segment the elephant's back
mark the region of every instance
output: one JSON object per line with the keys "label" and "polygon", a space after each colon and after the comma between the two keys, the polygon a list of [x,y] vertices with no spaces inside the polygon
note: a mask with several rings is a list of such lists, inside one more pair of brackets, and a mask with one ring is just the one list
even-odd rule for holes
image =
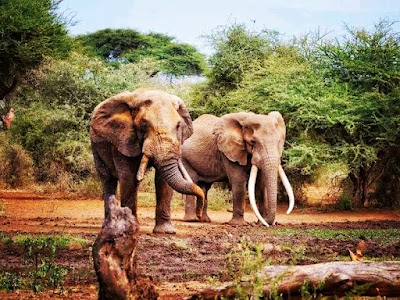
{"label": "elephant's back", "polygon": [[195,136],[198,135],[201,131],[202,135],[207,133],[211,135],[215,124],[220,120],[220,118],[210,114],[204,114],[199,117],[195,120],[193,122],[193,131]]}

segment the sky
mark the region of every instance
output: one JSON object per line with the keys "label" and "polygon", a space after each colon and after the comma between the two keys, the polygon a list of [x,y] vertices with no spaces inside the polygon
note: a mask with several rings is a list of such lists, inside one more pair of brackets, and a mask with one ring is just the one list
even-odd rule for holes
{"label": "sky", "polygon": [[[400,21],[400,0],[269,0],[199,0],[195,1],[187,0],[62,0],[60,8],[64,16],[72,17],[76,24],[69,27],[69,34],[74,35],[91,33],[98,30],[108,28],[116,28],[133,29],[145,34],[152,32],[162,33],[175,38],[176,42],[192,44],[201,52],[207,54],[211,52],[208,36],[222,28],[235,24],[244,24],[250,31],[260,32],[264,29],[276,30],[288,38],[318,31],[322,33],[329,33],[329,37],[342,36],[345,32],[345,24],[357,28],[372,29],[374,24],[378,23],[380,19],[387,19],[391,21]],[[400,33],[400,23],[396,23],[393,28]]]}

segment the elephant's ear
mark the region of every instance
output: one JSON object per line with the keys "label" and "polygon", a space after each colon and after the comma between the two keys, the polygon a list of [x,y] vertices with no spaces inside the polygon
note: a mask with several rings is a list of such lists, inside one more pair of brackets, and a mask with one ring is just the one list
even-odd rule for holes
{"label": "elephant's ear", "polygon": [[181,117],[181,119],[179,131],[179,136],[181,144],[188,138],[193,134],[193,129],[192,120],[188,110],[187,109],[183,101],[183,100],[178,97],[176,97],[176,107],[178,112]]}
{"label": "elephant's ear", "polygon": [[246,117],[247,113],[234,113],[223,116],[219,122],[215,125],[213,130],[213,134],[217,136],[217,146],[220,151],[223,152],[226,157],[233,162],[237,162],[241,165],[247,165],[247,156],[246,145],[242,135],[243,129],[242,130],[241,120]]}
{"label": "elephant's ear", "polygon": [[286,135],[286,128],[284,120],[280,112],[276,111],[272,111],[267,115],[273,117],[276,121],[276,126],[280,134],[280,137],[278,145],[279,151],[281,154],[283,151]]}
{"label": "elephant's ear", "polygon": [[126,156],[134,157],[140,154],[141,149],[136,132],[134,128],[134,122],[133,118],[135,110],[137,110],[144,101],[137,99],[135,92],[123,92],[112,97],[100,103],[94,110],[91,118],[90,129],[90,134],[92,142],[111,142],[120,152]]}

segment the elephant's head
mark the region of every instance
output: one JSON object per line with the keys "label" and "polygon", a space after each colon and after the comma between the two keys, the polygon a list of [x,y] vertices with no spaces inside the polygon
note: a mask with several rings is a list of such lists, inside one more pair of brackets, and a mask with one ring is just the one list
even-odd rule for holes
{"label": "elephant's head", "polygon": [[[236,162],[244,166],[251,164],[252,165],[250,178],[248,187],[250,202],[254,211],[258,218],[264,225],[273,224],[275,219],[277,203],[277,192],[278,188],[277,184],[278,174],[280,175],[289,196],[289,208],[287,213],[290,213],[294,205],[294,198],[292,189],[281,166],[281,159],[285,140],[286,130],[284,120],[279,112],[275,111],[266,115],[244,112],[228,114],[222,117],[220,122],[214,128],[214,134],[217,135],[217,145],[219,150],[230,160]],[[261,170],[262,177],[260,180],[265,188],[263,192],[264,198],[269,200],[266,204],[266,222],[259,212],[255,200],[255,182],[258,170]]]}
{"label": "elephant's head", "polygon": [[123,92],[108,99],[99,104],[93,112],[90,127],[91,138],[93,142],[109,142],[120,152],[124,155],[130,157],[143,156],[136,177],[140,181],[143,177],[149,162],[159,171],[163,179],[175,190],[181,193],[194,195],[203,200],[205,195],[199,187],[183,177],[178,167],[178,161],[180,157],[180,145],[193,133],[192,121],[182,99],[162,91],[145,89],[138,89],[132,92]]}

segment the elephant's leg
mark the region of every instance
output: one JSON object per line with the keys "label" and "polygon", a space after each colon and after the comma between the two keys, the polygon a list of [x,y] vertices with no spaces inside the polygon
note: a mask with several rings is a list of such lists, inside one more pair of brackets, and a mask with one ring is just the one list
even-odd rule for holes
{"label": "elephant's leg", "polygon": [[116,150],[113,154],[115,166],[118,178],[120,190],[120,196],[121,206],[130,208],[137,221],[138,221],[137,214],[137,202],[139,183],[136,178],[136,174],[138,170],[140,161],[140,157],[133,158],[127,157],[123,155]]}
{"label": "elephant's leg", "polygon": [[131,176],[127,177],[123,177],[119,179],[120,186],[120,190],[121,206],[124,207],[129,207],[131,210],[137,221],[138,223],[137,211],[137,207],[138,189],[139,185],[137,179],[136,181],[136,177],[131,175]]}
{"label": "elephant's leg", "polygon": [[183,220],[187,222],[198,222],[199,220],[198,216],[196,214],[196,200],[195,196],[191,195],[183,195],[185,203],[185,214]]}
{"label": "elephant's leg", "polygon": [[245,186],[246,186],[245,182],[241,182],[237,183],[233,183],[232,185],[233,201],[233,214],[232,218],[228,223],[228,224],[233,225],[243,225],[247,224],[244,219],[245,201]]}
{"label": "elephant's leg", "polygon": [[246,172],[246,167],[235,163],[230,162],[228,159],[223,160],[224,166],[228,179],[232,191],[233,205],[233,214],[232,219],[227,223],[233,225],[242,225],[247,224],[244,219],[245,202],[246,188],[246,184],[248,180],[248,176]]}
{"label": "elephant's leg", "polygon": [[110,202],[111,196],[115,196],[117,188],[118,182],[117,178],[110,176],[111,177],[103,178],[101,179],[103,187],[103,195],[105,211],[105,218],[107,218],[110,212]]}
{"label": "elephant's leg", "polygon": [[116,173],[112,171],[111,167],[113,164],[112,160],[106,163],[106,159],[111,159],[111,149],[103,144],[92,144],[92,151],[94,159],[96,169],[102,184],[103,191],[103,195],[105,214],[105,218],[107,218],[109,214],[110,210],[110,197],[115,196],[117,188],[118,183],[118,179],[112,174]]}
{"label": "elephant's leg", "polygon": [[177,229],[172,225],[171,220],[171,216],[170,207],[171,201],[173,194],[173,190],[161,177],[157,169],[155,175],[156,199],[156,207],[155,226],[153,230],[154,233],[162,233],[175,234]]}

